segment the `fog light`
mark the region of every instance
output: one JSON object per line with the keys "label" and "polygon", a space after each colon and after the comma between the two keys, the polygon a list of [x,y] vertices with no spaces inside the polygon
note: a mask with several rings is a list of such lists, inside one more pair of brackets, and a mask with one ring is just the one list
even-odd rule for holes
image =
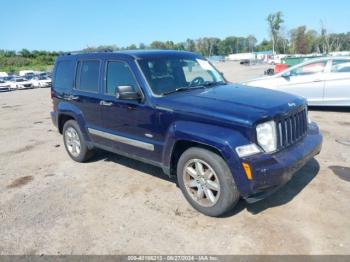
{"label": "fog light", "polygon": [[247,179],[250,180],[252,180],[252,175],[251,170],[249,164],[243,162],[242,165],[245,171]]}

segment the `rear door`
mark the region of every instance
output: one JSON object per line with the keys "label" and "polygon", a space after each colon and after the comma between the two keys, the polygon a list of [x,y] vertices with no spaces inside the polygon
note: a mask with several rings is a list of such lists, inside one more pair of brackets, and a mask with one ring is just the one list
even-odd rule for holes
{"label": "rear door", "polygon": [[102,125],[100,107],[100,89],[101,81],[100,79],[102,64],[101,60],[95,59],[89,59],[85,60],[77,60],[75,82],[75,86],[71,94],[70,94],[65,98],[78,107],[81,111],[85,122],[87,127],[99,127]]}
{"label": "rear door", "polygon": [[290,76],[285,77],[281,76],[277,79],[276,84],[279,90],[305,97],[308,101],[309,105],[322,105],[323,101],[324,92],[324,88],[325,82],[324,83],[325,74],[324,74],[327,63],[327,61],[317,61],[305,64],[290,70]]}
{"label": "rear door", "polygon": [[334,59],[331,66],[329,71],[326,75],[325,82],[325,90],[324,103],[325,105],[342,106],[350,106],[350,59]]}

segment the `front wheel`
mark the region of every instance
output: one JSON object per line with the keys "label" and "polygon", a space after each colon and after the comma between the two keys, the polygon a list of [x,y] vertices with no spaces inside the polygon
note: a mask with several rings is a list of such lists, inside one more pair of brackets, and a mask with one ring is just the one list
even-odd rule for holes
{"label": "front wheel", "polygon": [[90,159],[93,155],[93,150],[88,148],[87,144],[83,136],[78,124],[75,120],[69,120],[64,124],[63,131],[63,138],[65,147],[70,157],[74,160],[78,162],[85,162]]}
{"label": "front wheel", "polygon": [[185,197],[192,206],[199,211],[209,216],[220,216],[233,208],[239,200],[240,196],[232,175],[225,161],[218,154],[202,148],[193,147],[185,151],[181,156],[178,162],[177,169],[177,175],[178,183]]}

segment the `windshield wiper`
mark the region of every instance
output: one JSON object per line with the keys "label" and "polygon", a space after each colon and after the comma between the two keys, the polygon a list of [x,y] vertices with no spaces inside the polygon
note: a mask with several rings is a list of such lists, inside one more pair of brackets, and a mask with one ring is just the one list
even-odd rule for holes
{"label": "windshield wiper", "polygon": [[166,95],[178,92],[186,91],[195,89],[206,88],[218,85],[226,85],[227,83],[223,81],[220,81],[216,82],[206,82],[202,84],[197,85],[188,87],[181,87],[177,88],[174,90],[167,92],[162,93],[162,95]]}
{"label": "windshield wiper", "polygon": [[200,86],[188,87],[181,87],[177,88],[174,90],[162,93],[162,95],[166,95],[174,93],[179,92],[190,90],[202,88],[204,87],[201,84]]}
{"label": "windshield wiper", "polygon": [[219,81],[215,82],[214,81],[212,82],[206,82],[202,84],[200,84],[200,86],[209,87],[210,87],[218,85],[226,85],[227,83],[223,81]]}

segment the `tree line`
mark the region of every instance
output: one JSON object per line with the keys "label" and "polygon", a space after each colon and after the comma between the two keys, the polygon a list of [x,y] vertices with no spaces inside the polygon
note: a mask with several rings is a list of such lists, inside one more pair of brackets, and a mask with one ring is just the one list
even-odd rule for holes
{"label": "tree line", "polygon": [[30,51],[26,49],[23,49],[19,51],[0,50],[0,71],[11,72],[16,72],[22,69],[33,69],[43,71],[50,70],[50,67],[53,65],[56,58],[59,54],[59,52],[39,51],[38,50]]}
{"label": "tree line", "polygon": [[[322,23],[319,31],[309,29],[305,26],[300,26],[287,31],[284,26],[284,18],[282,12],[277,12],[269,15],[266,19],[270,39],[263,39],[259,44],[254,35],[249,35],[245,37],[237,36],[229,36],[223,39],[215,37],[204,37],[197,39],[188,39],[182,42],[164,41],[154,41],[148,45],[141,43],[137,45],[133,44],[125,47],[119,47],[115,45],[105,45],[94,47],[88,47],[82,50],[87,52],[92,51],[115,51],[133,49],[164,49],[185,50],[199,53],[207,57],[215,55],[225,56],[235,53],[274,50],[272,51],[281,54],[296,54],[319,53],[326,54],[335,51],[339,51],[350,50],[350,32],[344,33],[330,33]],[[55,59],[61,52],[53,52],[22,49],[18,52],[6,50],[0,50],[0,71],[5,71],[12,72],[23,68],[31,68],[39,70],[45,70],[53,64]]]}

